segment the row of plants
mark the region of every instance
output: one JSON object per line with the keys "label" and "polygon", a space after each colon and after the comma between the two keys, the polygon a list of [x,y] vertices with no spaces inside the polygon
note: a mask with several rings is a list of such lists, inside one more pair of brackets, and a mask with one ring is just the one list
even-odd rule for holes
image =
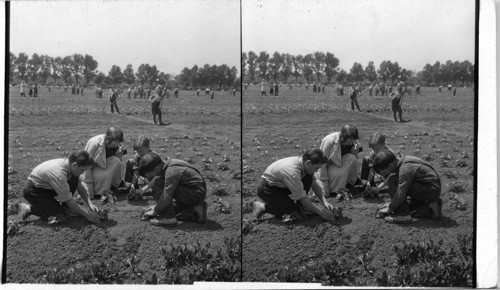
{"label": "row of plants", "polygon": [[236,282],[241,281],[241,244],[239,238],[229,238],[225,237],[224,246],[213,250],[210,243],[203,245],[199,244],[191,245],[186,244],[176,245],[171,244],[161,249],[161,254],[165,262],[161,273],[154,273],[148,280],[137,267],[138,261],[136,257],[129,259],[124,263],[114,260],[108,262],[98,260],[74,267],[47,270],[43,278],[45,283],[54,284],[85,284],[89,283],[100,284],[121,284],[127,279],[136,278],[141,279],[146,284],[191,284],[196,281],[219,281]]}
{"label": "row of plants", "polygon": [[[393,248],[398,260],[397,267],[394,274],[388,274],[387,270],[383,271],[381,276],[376,277],[377,286],[391,287],[473,287],[473,235],[458,235],[458,246],[452,244],[449,248],[445,248],[443,239],[437,242],[432,241],[424,242],[403,243]],[[358,264],[329,258],[311,265],[284,267],[269,277],[268,282],[314,282],[332,286],[360,286],[356,280],[363,272]],[[366,254],[358,260],[369,274],[373,275],[373,267],[367,264]]]}

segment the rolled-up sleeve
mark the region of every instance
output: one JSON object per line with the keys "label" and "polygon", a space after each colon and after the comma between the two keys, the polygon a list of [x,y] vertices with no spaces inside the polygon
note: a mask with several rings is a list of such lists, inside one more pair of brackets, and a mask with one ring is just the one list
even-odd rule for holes
{"label": "rolled-up sleeve", "polygon": [[306,192],[305,192],[303,183],[302,183],[300,175],[296,173],[285,172],[283,175],[283,182],[287,188],[292,192],[289,196],[289,197],[294,200],[298,200],[302,199],[306,197]]}
{"label": "rolled-up sleeve", "polygon": [[391,201],[389,205],[389,210],[392,212],[396,210],[406,200],[407,196],[408,190],[414,178],[415,171],[410,168],[411,167],[403,166],[400,168],[399,175],[398,188]]}
{"label": "rolled-up sleeve", "polygon": [[48,181],[49,184],[52,189],[56,192],[58,197],[58,201],[62,203],[72,199],[72,193],[70,192],[70,188],[68,183],[66,179],[62,177],[51,177]]}

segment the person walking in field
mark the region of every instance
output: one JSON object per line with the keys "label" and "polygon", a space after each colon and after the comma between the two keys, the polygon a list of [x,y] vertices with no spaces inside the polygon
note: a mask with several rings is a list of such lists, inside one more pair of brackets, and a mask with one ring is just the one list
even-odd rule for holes
{"label": "person walking in field", "polygon": [[[155,126],[156,124],[161,125],[165,125],[162,121],[162,112],[161,108],[163,101],[164,98],[167,92],[164,93],[161,86],[157,86],[157,94],[153,94],[150,98],[150,99],[152,106],[152,113]],[[158,115],[158,123],[157,120],[156,115],[157,117]]]}
{"label": "person walking in field", "polygon": [[[402,103],[403,97],[406,92],[406,87],[403,87],[403,83],[402,82],[398,84],[398,91],[390,92],[389,97],[391,100],[391,107],[393,112],[394,120],[397,122],[405,122],[402,118]],[[399,114],[399,121],[396,115]]]}
{"label": "person walking in field", "polygon": [[265,83],[262,79],[261,84],[261,96],[267,96],[267,94],[265,88]]}
{"label": "person walking in field", "polygon": [[174,90],[174,97],[177,98],[178,98],[179,94],[179,90],[180,89],[176,88]]}
{"label": "person walking in field", "polygon": [[339,132],[334,132],[324,137],[321,143],[320,148],[328,158],[328,162],[320,169],[318,173],[327,197],[335,193],[338,200],[345,197],[346,191],[353,189],[356,185],[362,185],[362,181],[358,178],[358,153],[362,151],[362,147],[356,142],[359,138],[358,130],[353,124],[344,124]]}
{"label": "person walking in field", "polygon": [[145,154],[141,159],[138,170],[138,174],[149,180],[158,177],[153,186],[153,196],[156,204],[147,209],[143,215],[142,220],[148,220],[152,225],[167,226],[173,226],[178,225],[179,221],[192,221],[203,223],[207,222],[206,183],[199,170],[190,164],[184,161],[176,159],[168,158],[164,160],[156,153],[151,152]]}
{"label": "person walking in field", "polygon": [[36,82],[33,89],[33,97],[36,97],[34,98],[38,97],[38,85]]}
{"label": "person walking in field", "polygon": [[124,170],[122,162],[122,156],[126,153],[121,146],[123,140],[123,132],[118,128],[113,126],[107,129],[106,133],[91,138],[86,144],[85,148],[97,165],[85,171],[83,175],[84,182],[83,184],[91,198],[100,196],[104,198],[105,196],[112,195],[112,191],[116,191],[125,187],[125,185],[122,174]]}
{"label": "person walking in field", "polygon": [[[269,165],[261,177],[260,183],[257,189],[257,195],[264,202],[256,201],[253,204],[253,215],[259,221],[266,212],[284,221],[291,219],[301,220],[307,214],[316,214],[327,220],[334,220],[333,207],[326,199],[323,188],[314,173],[327,162],[327,158],[319,148],[308,149],[302,156],[297,156],[280,159]],[[317,207],[308,197],[308,193],[311,189],[321,202],[324,208]]]}
{"label": "person walking in field", "polygon": [[386,206],[381,208],[378,213],[378,217],[383,217],[386,221],[394,223],[408,223],[413,221],[412,217],[419,218],[426,218],[440,220],[442,216],[441,182],[439,176],[433,167],[428,163],[416,157],[408,156],[396,157],[394,153],[387,149],[383,149],[374,156],[373,163],[373,170],[387,179],[392,175],[396,176],[388,184],[391,195],[391,202]]}
{"label": "person walking in field", "polygon": [[120,114],[121,114],[117,105],[117,101],[119,97],[118,93],[116,89],[112,88],[111,90],[110,88],[110,93],[109,98],[110,104],[111,114],[114,114],[114,109],[116,108],[117,113]]}
{"label": "person walking in field", "polygon": [[351,108],[353,112],[355,104],[360,113],[361,111],[361,110],[359,106],[358,100],[357,100],[359,96],[363,95],[362,94],[359,90],[355,83],[352,87],[352,88],[349,95],[350,96],[351,104]]}
{"label": "person walking in field", "polygon": [[417,84],[417,85],[415,89],[416,95],[420,95],[420,91],[421,87],[420,84]]}
{"label": "person walking in field", "polygon": [[20,97],[26,97],[24,90],[24,84],[25,86],[24,82],[21,82],[20,85]]}
{"label": "person walking in field", "polygon": [[[82,150],[78,150],[70,154],[68,158],[53,159],[40,164],[33,169],[23,190],[23,196],[29,204],[23,203],[18,203],[18,209],[21,219],[25,220],[31,215],[39,216],[42,221],[48,221],[53,218],[55,222],[59,222],[67,220],[69,215],[75,215],[82,216],[91,222],[99,222],[98,208],[94,205],[90,199],[87,191],[80,181],[79,176],[93,166],[94,161],[86,151]],[[76,191],[77,191],[90,210],[89,212],[80,206],[73,196]]]}

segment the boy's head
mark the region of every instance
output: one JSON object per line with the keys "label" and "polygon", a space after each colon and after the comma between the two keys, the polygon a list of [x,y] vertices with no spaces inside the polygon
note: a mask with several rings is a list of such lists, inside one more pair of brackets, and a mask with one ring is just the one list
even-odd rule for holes
{"label": "boy's head", "polygon": [[390,150],[386,149],[382,149],[382,150],[375,154],[373,161],[373,168],[375,172],[381,175],[385,178],[390,174],[395,172],[398,161],[398,159]]}
{"label": "boy's head", "polygon": [[134,143],[133,148],[141,157],[143,156],[150,151],[150,140],[146,137],[142,135],[140,135]]}
{"label": "boy's head", "polygon": [[73,176],[78,176],[95,165],[94,161],[90,156],[88,152],[84,150],[78,150],[71,153],[68,158],[69,163],[71,172]]}
{"label": "boy's head", "polygon": [[387,147],[386,146],[385,142],[386,136],[379,132],[375,132],[371,137],[368,144],[371,149],[376,153],[377,153],[383,149]]}
{"label": "boy's head", "polygon": [[309,149],[303,154],[302,159],[304,166],[305,169],[307,174],[312,174],[314,173],[324,165],[324,164],[328,162],[328,158],[324,155],[323,151],[317,148],[311,148],[313,149]]}
{"label": "boy's head", "polygon": [[346,124],[344,125],[343,125],[340,132],[340,137],[339,137],[341,145],[350,145],[354,144],[355,140],[359,139],[359,136],[357,127],[351,124]]}
{"label": "boy's head", "polygon": [[105,135],[105,146],[108,148],[115,148],[119,146],[121,142],[124,142],[122,130],[116,127],[112,126],[113,127],[108,128]]}
{"label": "boy's head", "polygon": [[164,162],[161,157],[157,154],[153,152],[150,152],[142,156],[140,163],[138,167],[138,174],[148,179],[150,179],[155,176],[159,176],[162,170],[164,163]]}

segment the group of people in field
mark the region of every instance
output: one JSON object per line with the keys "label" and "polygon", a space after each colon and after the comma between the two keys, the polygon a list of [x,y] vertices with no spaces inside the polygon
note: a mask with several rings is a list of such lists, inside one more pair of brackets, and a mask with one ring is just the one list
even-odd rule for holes
{"label": "group of people in field", "polygon": [[121,144],[124,140],[123,132],[114,126],[107,129],[106,133],[95,136],[89,139],[84,149],[75,150],[66,158],[53,159],[42,163],[35,167],[29,175],[23,191],[23,196],[27,203],[19,203],[18,208],[21,219],[25,220],[32,216],[36,216],[45,221],[57,223],[64,222],[73,217],[83,217],[94,224],[102,221],[103,217],[98,207],[92,201],[99,198],[104,201],[126,193],[128,197],[141,197],[151,194],[156,203],[145,210],[141,219],[154,225],[165,226],[174,226],[183,221],[205,223],[207,219],[206,186],[204,177],[196,167],[181,160],[161,157],[151,149],[149,139],[141,134],[135,141],[133,147],[135,152],[132,158],[124,160],[126,152]]}
{"label": "group of people in field", "polygon": [[[39,88],[38,83],[35,83],[33,86],[31,83],[27,85],[28,92],[28,96],[31,97],[38,97],[38,92]],[[21,82],[19,86],[20,88],[20,97],[26,97],[25,88],[26,84],[23,82]]]}
{"label": "group of people in field", "polygon": [[[337,200],[350,199],[355,194],[361,193],[363,197],[377,197],[385,190],[392,200],[381,207],[376,216],[392,223],[411,223],[416,218],[441,219],[442,215],[441,183],[439,175],[429,163],[419,158],[401,154],[386,146],[385,135],[379,132],[373,133],[368,144],[371,149],[369,155],[363,158],[359,166],[358,155],[364,148],[358,143],[359,137],[358,129],[351,124],[345,124],[336,132],[331,133],[324,137],[319,148],[307,149],[303,155],[284,158],[271,163],[262,175],[257,190],[257,194],[261,201],[253,201],[253,214],[256,220],[261,220],[266,213],[283,220],[301,220],[310,215],[318,215],[325,220],[334,221],[340,209],[334,207],[326,198],[334,195]],[[319,199],[320,207],[310,200],[309,194],[310,190]]]}

